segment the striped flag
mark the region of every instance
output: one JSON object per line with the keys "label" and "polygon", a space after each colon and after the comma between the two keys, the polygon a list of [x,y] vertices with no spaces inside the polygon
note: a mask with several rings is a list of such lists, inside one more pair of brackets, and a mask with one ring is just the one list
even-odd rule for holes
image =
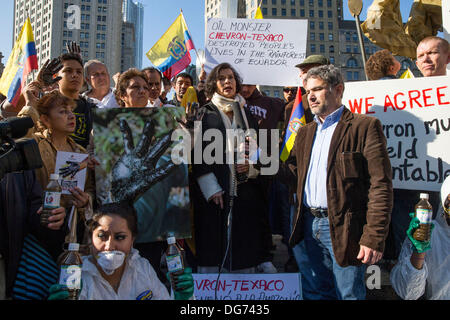
{"label": "striped flag", "polygon": [[34,39],[31,23],[28,17],[23,26],[18,38],[10,55],[7,64],[0,80],[0,91],[12,105],[16,105],[21,93],[21,91],[25,84],[28,74],[33,70],[38,70],[38,64]]}
{"label": "striped flag", "polygon": [[189,51],[195,49],[195,47],[183,16],[181,12],[175,21],[164,34],[148,52],[146,55],[151,62],[164,74],[166,78],[171,79],[187,67],[191,61],[191,57]]}
{"label": "striped flag", "polygon": [[297,133],[300,127],[306,125],[306,121],[304,111],[301,92],[300,87],[297,91],[297,93],[292,110],[288,126],[286,130],[285,138],[283,144],[280,154],[280,158],[283,162],[287,160],[292,149],[294,144]]}

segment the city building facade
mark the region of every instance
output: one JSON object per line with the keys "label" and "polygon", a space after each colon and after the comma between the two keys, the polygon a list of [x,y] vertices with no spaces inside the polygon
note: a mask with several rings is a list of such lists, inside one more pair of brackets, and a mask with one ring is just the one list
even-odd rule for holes
{"label": "city building facade", "polygon": [[[135,48],[133,52],[135,56],[134,60],[135,62],[134,66],[139,69],[143,68],[142,67],[143,61],[143,54],[144,50],[143,46],[144,20],[144,7],[142,3],[131,0],[123,0],[123,6],[122,10],[123,16],[123,22],[134,24],[134,37],[132,37],[129,35],[124,35],[129,39],[134,38],[134,45]],[[122,57],[122,60],[128,61],[132,58],[128,57]],[[125,28],[129,30],[129,25]],[[127,51],[131,48],[127,48],[126,52]],[[131,54],[131,52],[128,53]]]}
{"label": "city building facade", "polygon": [[75,40],[80,46],[82,58],[86,61],[92,59],[96,59],[105,63],[108,67],[111,75],[120,71],[121,63],[121,57],[122,5],[122,0],[72,0],[68,1],[62,0],[14,0],[13,44],[18,36],[28,15],[31,22],[34,33],[38,62],[40,66],[48,59],[54,58],[67,51],[66,44]]}

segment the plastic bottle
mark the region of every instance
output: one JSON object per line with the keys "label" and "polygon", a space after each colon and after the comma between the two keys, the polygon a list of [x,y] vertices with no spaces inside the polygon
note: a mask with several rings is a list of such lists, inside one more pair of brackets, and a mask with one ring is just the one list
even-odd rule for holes
{"label": "plastic bottle", "polygon": [[413,234],[413,238],[419,241],[424,241],[422,242],[430,241],[431,231],[432,211],[432,207],[428,200],[429,199],[429,195],[425,193],[420,193],[420,201],[416,204],[415,209],[415,215],[420,221],[420,225]]}
{"label": "plastic bottle", "polygon": [[40,216],[40,221],[41,225],[45,227],[49,224],[48,219],[51,215],[51,211],[55,209],[60,207],[60,202],[62,190],[61,186],[58,181],[60,176],[57,174],[50,174],[50,180],[44,192],[44,197],[43,210]]}
{"label": "plastic bottle", "polygon": [[69,243],[68,252],[67,250],[61,260],[60,269],[60,273],[59,284],[67,287],[69,294],[68,300],[77,300],[77,298],[81,289],[81,275],[82,261],[81,257],[79,253],[79,243]]}
{"label": "plastic bottle", "polygon": [[185,265],[184,250],[179,247],[176,243],[176,238],[173,236],[169,236],[167,239],[168,247],[166,251],[166,259],[167,267],[170,277],[171,286],[174,291],[175,289],[174,282],[179,274],[180,276],[184,271]]}

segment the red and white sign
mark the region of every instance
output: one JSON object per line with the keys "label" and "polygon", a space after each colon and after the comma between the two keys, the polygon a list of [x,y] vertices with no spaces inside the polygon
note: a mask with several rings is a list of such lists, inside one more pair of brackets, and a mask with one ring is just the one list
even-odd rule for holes
{"label": "red and white sign", "polygon": [[197,300],[215,300],[217,294],[217,300],[302,300],[301,285],[301,281],[298,273],[255,274],[239,274],[228,273],[221,274],[218,280],[218,274],[193,274],[194,282],[194,295]]}
{"label": "red and white sign", "polygon": [[439,191],[442,183],[446,176],[450,175],[450,77],[446,76],[422,78],[385,80],[345,83],[345,89],[342,103],[354,113],[365,114],[379,118],[383,125],[383,131],[387,139],[388,151],[393,171],[393,182],[394,188],[415,190]]}

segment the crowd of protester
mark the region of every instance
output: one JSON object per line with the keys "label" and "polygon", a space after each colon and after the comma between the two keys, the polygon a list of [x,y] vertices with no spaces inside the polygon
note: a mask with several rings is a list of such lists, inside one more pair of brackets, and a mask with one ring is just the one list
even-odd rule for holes
{"label": "crowd of protester", "polygon": [[[275,273],[279,271],[300,273],[303,299],[366,299],[365,275],[367,265],[379,263],[382,258],[390,262],[391,284],[402,299],[450,299],[449,258],[449,177],[445,181],[440,192],[429,192],[435,219],[431,240],[425,244],[412,238],[412,232],[418,227],[417,218],[410,218],[420,191],[393,189],[391,168],[381,122],[374,117],[353,114],[342,103],[344,83],[340,70],[321,55],[312,55],[296,66],[302,83],[300,87],[283,87],[284,99],[269,97],[259,91],[257,84],[244,84],[233,66],[225,63],[219,64],[207,75],[203,69],[196,80],[186,72],[167,80],[157,68],[133,69],[111,76],[106,65],[98,60],[83,61],[76,46],[72,46],[70,52],[45,63],[35,79],[24,88],[18,103],[14,105],[3,99],[0,118],[31,117],[35,125],[26,135],[37,142],[44,167],[37,170],[6,174],[0,184],[0,299],[65,299],[69,293],[58,282],[58,262],[71,231],[68,222],[72,206],[77,209],[76,238],[83,248],[82,287],[79,299],[136,299],[143,297],[157,299],[193,299],[193,273]],[[164,241],[152,242],[139,235],[140,219],[129,198],[100,206],[96,201],[95,176],[96,159],[93,138],[93,110],[105,108],[153,108],[180,107],[189,87],[194,87],[201,111],[180,120],[180,126],[188,126],[187,121],[202,121],[202,131],[217,129],[224,135],[240,125],[248,129],[280,130],[280,146],[286,134],[296,95],[301,93],[306,123],[298,132],[294,147],[276,175],[262,176],[260,163],[250,162],[247,155],[243,164],[197,163],[190,165],[189,182],[193,214],[192,245],[180,241],[187,253],[189,266],[179,278],[176,290],[171,291],[160,263],[167,245]],[[86,182],[84,191],[76,187],[61,198],[61,207],[54,210],[47,227],[40,225],[39,216],[42,211],[42,194],[55,170],[57,151],[88,153]],[[437,37],[427,37],[417,47],[417,65],[424,77],[445,76],[450,54],[448,41]],[[401,66],[388,50],[374,53],[366,63],[369,80],[395,79]],[[282,271],[273,265],[273,234],[280,234],[288,249],[288,258]],[[174,168],[168,166],[166,171],[148,182],[149,187]],[[216,151],[226,160],[227,143]],[[168,95],[172,88],[175,93],[170,101]]]}

